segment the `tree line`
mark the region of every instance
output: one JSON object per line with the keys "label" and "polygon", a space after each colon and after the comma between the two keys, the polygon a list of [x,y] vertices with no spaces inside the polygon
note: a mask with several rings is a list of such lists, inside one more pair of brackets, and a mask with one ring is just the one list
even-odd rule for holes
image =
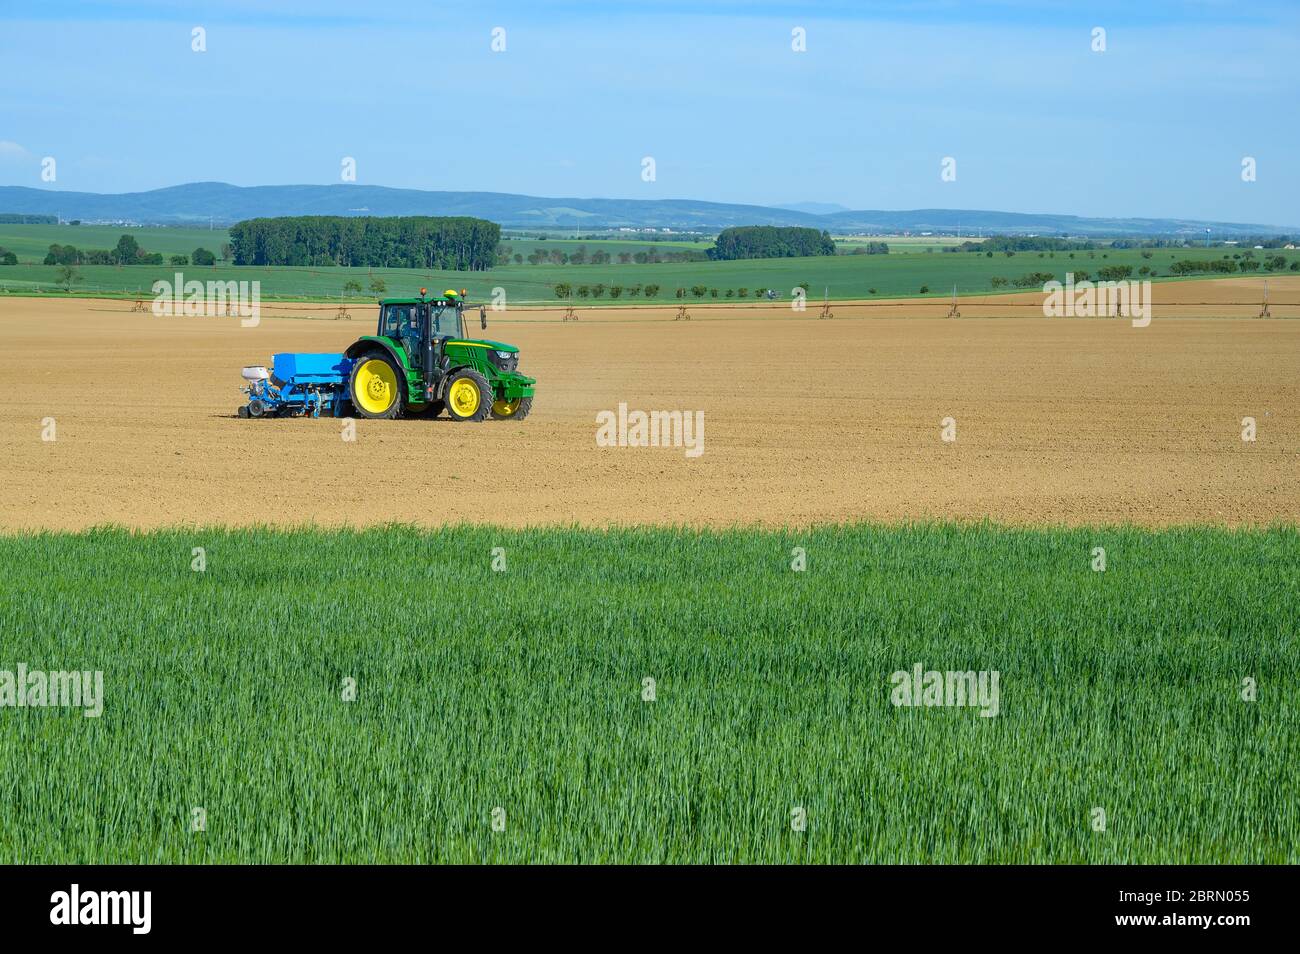
{"label": "tree line", "polygon": [[[648,298],[655,298],[662,287],[658,284],[637,284],[629,285],[596,283],[592,284],[575,284],[568,282],[559,282],[551,286],[557,298],[570,299],[575,296],[580,299],[618,299],[624,297],[634,298],[643,295]],[[721,289],[700,284],[689,287],[677,287],[674,296],[680,300],[690,294],[697,298],[708,296],[712,298],[748,298],[752,291],[747,287]],[[756,288],[752,290],[753,298],[776,299],[776,291],[768,288]],[[805,293],[810,289],[810,283],[806,281],[798,283]]]}
{"label": "tree line", "polygon": [[1099,245],[1090,241],[1071,240],[1052,237],[1006,236],[991,236],[981,241],[966,241],[955,247],[962,251],[973,252],[1008,251],[1066,251],[1079,250],[1084,251],[1097,249]]}
{"label": "tree line", "polygon": [[497,224],[473,217],[405,217],[304,216],[250,219],[237,223],[229,229],[234,265],[340,266],[437,269],[442,270],[488,270],[495,262],[501,227]]}
{"label": "tree line", "polygon": [[627,297],[637,297],[643,295],[648,298],[656,297],[661,286],[657,284],[637,284],[629,285],[596,283],[575,285],[568,282],[559,282],[552,286],[557,298],[566,299],[575,295],[581,299],[592,298],[596,299],[603,298],[619,299],[626,293]]}
{"label": "tree line", "polygon": [[1170,275],[1183,275],[1205,273],[1225,273],[1265,271],[1279,271],[1287,269],[1300,272],[1300,260],[1289,261],[1285,256],[1278,255],[1265,258],[1262,262],[1247,254],[1236,259],[1227,257],[1221,259],[1199,260],[1186,259],[1173,262],[1170,266]]}
{"label": "tree line", "polygon": [[[1102,242],[1042,236],[1015,236],[993,235],[981,241],[966,241],[957,246],[951,246],[950,250],[967,252],[1086,251],[1100,250],[1107,247],[1113,250],[1184,248],[1196,248],[1205,245],[1204,240],[1193,237],[1123,238]],[[1242,247],[1261,246],[1266,249],[1280,249],[1293,242],[1290,237],[1283,235],[1239,239],[1235,244]],[[1223,240],[1213,242],[1216,247],[1226,245]]]}
{"label": "tree line", "polygon": [[[51,244],[43,261],[44,265],[74,266],[79,265],[162,265],[165,261],[162,253],[151,253],[142,248],[134,237],[124,234],[113,249],[80,249],[72,245]],[[167,265],[185,265],[191,262],[196,265],[214,265],[216,260],[215,253],[201,247],[194,250],[191,256],[173,255],[166,260]]]}
{"label": "tree line", "polygon": [[508,244],[502,244],[498,252],[497,265],[522,264],[526,262],[531,265],[599,265],[610,264],[617,258],[618,264],[648,264],[697,262],[710,260],[708,254],[702,250],[670,250],[648,249],[612,253],[601,248],[590,252],[584,244],[569,252],[556,248],[549,249],[535,248],[526,257]]}
{"label": "tree line", "polygon": [[713,247],[708,252],[709,258],[715,260],[729,260],[763,258],[802,257],[837,254],[835,244],[828,232],[804,227],[741,226],[727,228],[720,232]]}

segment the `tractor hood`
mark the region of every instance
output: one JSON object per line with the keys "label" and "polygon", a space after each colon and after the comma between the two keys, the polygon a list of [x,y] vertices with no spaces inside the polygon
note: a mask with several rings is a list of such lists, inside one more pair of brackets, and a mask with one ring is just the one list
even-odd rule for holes
{"label": "tractor hood", "polygon": [[518,347],[506,343],[485,339],[451,339],[446,344],[476,347],[483,347],[504,352],[513,353],[518,353]]}

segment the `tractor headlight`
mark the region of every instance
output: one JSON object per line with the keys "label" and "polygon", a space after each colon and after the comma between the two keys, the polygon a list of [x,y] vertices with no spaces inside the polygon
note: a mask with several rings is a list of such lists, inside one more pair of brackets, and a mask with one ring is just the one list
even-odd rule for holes
{"label": "tractor headlight", "polygon": [[488,353],[489,361],[499,370],[505,372],[512,372],[517,369],[519,356],[517,352],[513,352],[491,349]]}

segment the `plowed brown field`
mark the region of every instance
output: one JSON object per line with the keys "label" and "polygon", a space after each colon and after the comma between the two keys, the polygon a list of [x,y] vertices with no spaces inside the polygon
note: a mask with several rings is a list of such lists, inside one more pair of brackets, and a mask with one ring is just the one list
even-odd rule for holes
{"label": "plowed brown field", "polygon": [[[581,321],[563,323],[555,311],[495,314],[487,335],[520,345],[523,370],[540,379],[536,410],[526,422],[357,421],[355,442],[344,442],[337,419],[241,420],[240,366],[267,363],[276,351],[336,351],[373,327],[373,307],[336,322],[328,305],[268,306],[255,329],[226,318],[153,318],[117,301],[0,299],[5,396],[0,405],[0,529],[70,529],[111,522],[137,527],[181,524],[566,523],[791,524],[855,520],[991,519],[1018,524],[1300,523],[1300,321],[1172,316],[1257,313],[1253,291],[1226,281],[1157,285],[1155,319],[1140,330],[1123,319],[1049,319],[1013,305],[1040,295],[961,301],[962,320],[944,320],[947,301],[833,305],[835,320],[817,321],[817,304],[798,317],[783,309],[691,307],[694,321],[672,323],[673,309],[581,310]],[[705,411],[705,453],[695,460],[674,448],[601,448],[595,444],[596,414],[624,402],[632,409]],[[1269,282],[1274,300],[1300,300],[1300,279]],[[1242,441],[1242,418],[1257,419],[1257,441]],[[957,441],[941,441],[940,421],[955,418]],[[55,419],[56,441],[41,440],[45,418]]]}

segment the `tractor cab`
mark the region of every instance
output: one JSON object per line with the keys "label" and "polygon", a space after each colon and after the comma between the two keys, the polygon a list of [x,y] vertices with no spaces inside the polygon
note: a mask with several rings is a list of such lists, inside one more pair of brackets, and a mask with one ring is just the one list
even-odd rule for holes
{"label": "tractor cab", "polygon": [[[433,341],[451,338],[460,339],[465,337],[463,312],[465,305],[462,297],[453,290],[448,290],[440,298],[429,300],[394,300],[381,302],[378,325],[376,335],[413,343],[412,354],[417,350],[426,326]],[[484,315],[483,326],[487,327]]]}
{"label": "tractor cab", "polygon": [[[535,380],[518,373],[519,351],[514,345],[465,336],[465,292],[451,289],[432,297],[422,288],[418,298],[381,300],[376,335],[359,338],[344,355],[354,361],[349,390],[354,406],[362,417],[437,416],[444,410],[456,420],[523,419],[530,409]],[[487,328],[486,308],[479,307],[480,329]]]}

